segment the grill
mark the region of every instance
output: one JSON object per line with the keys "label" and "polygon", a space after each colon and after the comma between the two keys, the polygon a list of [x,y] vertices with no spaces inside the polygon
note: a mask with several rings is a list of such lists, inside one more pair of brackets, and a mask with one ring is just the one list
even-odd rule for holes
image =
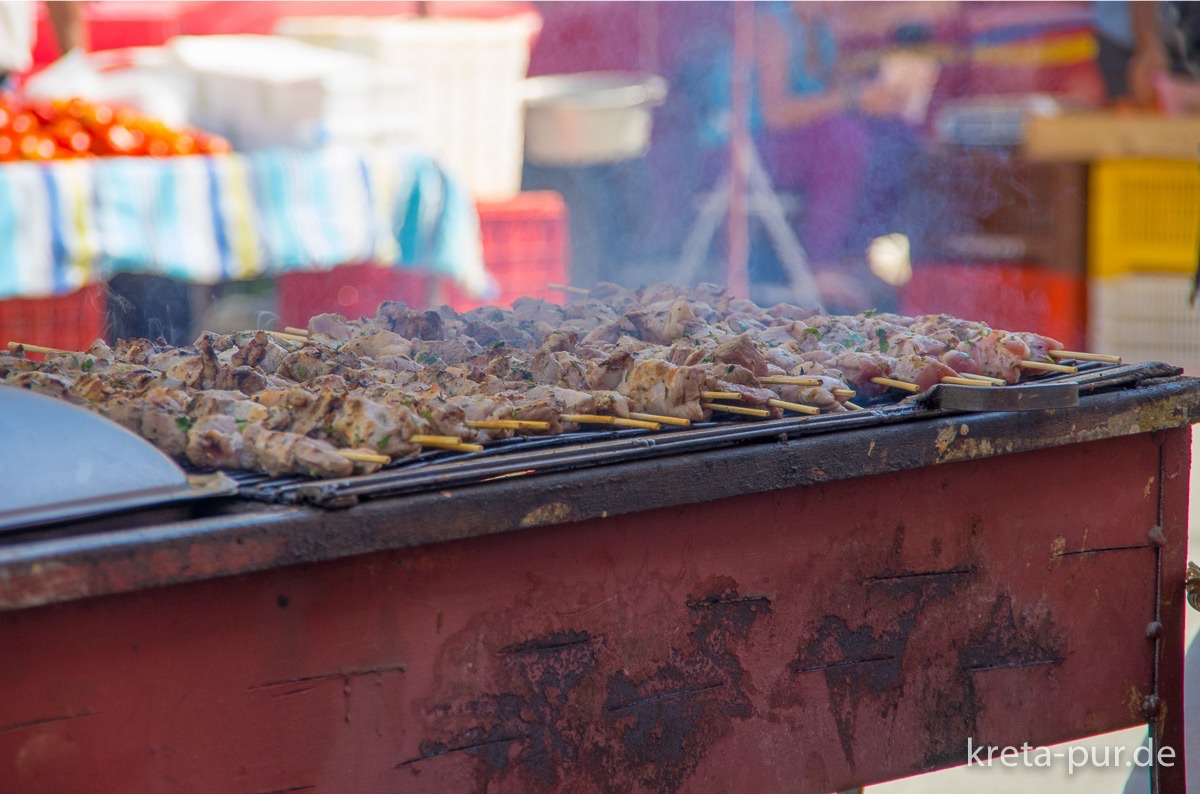
{"label": "grill", "polygon": [[[34,792],[85,778],[107,791],[187,778],[206,790],[282,790],[345,785],[337,770],[355,768],[364,790],[688,789],[700,786],[825,792],[966,762],[965,744],[1049,743],[1147,722],[1162,743],[1182,748],[1182,605],[1190,425],[1200,408],[1200,382],[1165,364],[1083,365],[1079,374],[994,390],[941,386],[906,402],[852,413],[773,421],[715,423],[672,432],[622,430],[506,440],[475,454],[430,453],[366,476],[324,482],[228,472],[237,491],[10,528],[0,538],[0,608],[8,613],[9,670],[23,685],[0,709],[0,780]],[[34,784],[11,762],[29,742],[58,749],[53,774]],[[1163,788],[1182,791],[1183,765],[1156,770]],[[131,754],[124,724],[149,725]],[[137,759],[171,746],[151,770]],[[745,765],[771,748],[772,764]]]}

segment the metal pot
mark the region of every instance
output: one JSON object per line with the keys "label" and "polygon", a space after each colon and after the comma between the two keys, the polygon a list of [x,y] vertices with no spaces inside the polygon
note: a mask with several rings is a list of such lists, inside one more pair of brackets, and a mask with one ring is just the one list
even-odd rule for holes
{"label": "metal pot", "polygon": [[525,157],[530,164],[541,166],[582,166],[623,161],[644,155],[649,146],[652,123],[652,109],[663,103],[667,93],[667,82],[661,77],[641,73],[596,72],[538,77],[526,80],[526,120]]}

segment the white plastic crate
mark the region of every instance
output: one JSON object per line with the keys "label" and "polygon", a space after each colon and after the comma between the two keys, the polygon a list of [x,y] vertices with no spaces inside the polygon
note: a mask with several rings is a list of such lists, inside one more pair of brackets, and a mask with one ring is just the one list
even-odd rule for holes
{"label": "white plastic crate", "polygon": [[[275,32],[307,42],[363,55],[416,74],[414,89],[403,110],[412,117],[415,143],[434,157],[480,199],[505,199],[520,191],[524,138],[524,80],[528,67],[531,38],[541,26],[537,16],[523,15],[498,19],[314,17],[281,19]],[[395,108],[380,107],[379,112],[386,113]]]}
{"label": "white plastic crate", "polygon": [[403,126],[404,116],[378,113],[379,107],[404,107],[409,101],[416,81],[411,74],[366,57],[315,46],[287,38],[275,36],[237,35],[229,36],[186,36],[173,39],[167,44],[180,69],[192,77],[191,117],[193,124],[228,137],[237,150],[247,151],[269,147],[310,147],[334,144],[366,144],[412,134]]}
{"label": "white plastic crate", "polygon": [[1128,361],[1158,360],[1181,366],[1190,374],[1200,374],[1200,305],[1194,308],[1188,304],[1192,277],[1172,274],[1156,274],[1089,280],[1089,345],[1093,351],[1121,355]]}

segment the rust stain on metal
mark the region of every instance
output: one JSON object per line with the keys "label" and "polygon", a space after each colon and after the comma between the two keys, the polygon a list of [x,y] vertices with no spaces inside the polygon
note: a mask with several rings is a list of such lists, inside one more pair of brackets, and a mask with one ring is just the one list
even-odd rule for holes
{"label": "rust stain on metal", "polygon": [[[944,444],[938,443],[938,455],[935,462],[939,464],[963,460],[968,460],[1013,452],[1016,446],[1013,439],[997,435],[990,437],[971,438],[954,433],[950,440]],[[947,428],[953,432],[956,428]]]}
{"label": "rust stain on metal", "polygon": [[454,731],[445,740],[425,739],[419,743],[420,755],[397,764],[397,769],[411,768],[416,773],[421,762],[455,753],[465,753],[479,761],[475,771],[478,790],[482,790],[515,765],[539,786],[556,784],[562,765],[577,761],[577,751],[583,740],[582,725],[576,724],[577,710],[571,708],[571,699],[579,685],[598,668],[597,651],[603,641],[584,632],[561,631],[499,649],[497,655],[505,671],[513,678],[513,691],[478,696],[462,703],[449,703],[434,707],[430,716],[469,726]]}
{"label": "rust stain on metal", "polygon": [[1014,612],[1011,597],[1003,594],[996,601],[985,633],[964,647],[960,653],[960,669],[973,673],[1000,669],[1047,664],[1059,665],[1063,660],[1055,630],[1047,615],[1036,623],[1023,615],[1019,621]]}
{"label": "rust stain on metal", "polygon": [[571,520],[572,508],[569,504],[562,502],[551,502],[542,505],[529,512],[521,519],[520,527],[531,527],[546,524],[560,523]]}
{"label": "rust stain on metal", "polygon": [[989,618],[960,650],[958,656],[959,674],[938,688],[933,697],[933,706],[922,719],[930,740],[924,760],[929,767],[944,766],[960,760],[966,748],[966,736],[983,742],[979,732],[980,707],[975,677],[994,673],[1004,675],[1001,671],[1058,667],[1064,662],[1060,633],[1047,616],[1033,617],[1015,614],[1011,597],[1003,594],[995,602]]}
{"label": "rust stain on metal", "polygon": [[[900,695],[904,654],[910,637],[927,606],[935,600],[951,597],[957,589],[973,581],[977,572],[975,566],[964,565],[937,571],[885,571],[865,577],[865,585],[895,603],[909,605],[886,625],[867,623],[854,628],[840,615],[827,615],[804,633],[811,637],[788,667],[792,677],[819,671],[824,676],[828,695],[828,706],[835,722],[844,757],[850,765],[854,765],[855,722],[858,712],[869,703],[886,712],[894,712]],[[896,526],[893,553],[903,545],[905,526]]]}
{"label": "rust stain on metal", "polygon": [[1064,535],[1057,535],[1052,542],[1050,550],[1051,552],[1050,557],[1047,563],[1047,570],[1052,569],[1060,560],[1066,549],[1067,541]]}
{"label": "rust stain on metal", "polygon": [[1128,710],[1131,720],[1138,721],[1143,719],[1142,710],[1144,695],[1136,685],[1130,685],[1125,695],[1124,702]]}
{"label": "rust stain on metal", "polygon": [[939,460],[946,455],[949,448],[957,436],[957,428],[953,426],[948,426],[938,430],[934,441],[934,445],[938,452],[938,458]]}
{"label": "rust stain on metal", "polygon": [[419,755],[396,764],[396,768],[417,771],[423,762],[458,752],[473,757],[476,788],[483,790],[503,779],[526,787],[551,788],[568,785],[567,775],[586,779],[606,791],[678,791],[717,740],[732,733],[734,720],[750,719],[755,711],[746,689],[749,677],[739,662],[740,647],[757,621],[771,613],[770,595],[740,593],[734,580],[716,576],[699,584],[683,605],[691,625],[686,641],[669,649],[667,658],[642,669],[627,669],[623,660],[601,653],[605,639],[582,631],[557,631],[496,650],[494,657],[502,668],[497,691],[464,699],[437,703],[426,711],[427,738],[419,742]]}

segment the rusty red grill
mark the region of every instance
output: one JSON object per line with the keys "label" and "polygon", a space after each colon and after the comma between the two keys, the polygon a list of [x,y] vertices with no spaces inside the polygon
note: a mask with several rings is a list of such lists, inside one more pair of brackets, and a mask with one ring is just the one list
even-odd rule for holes
{"label": "rusty red grill", "polygon": [[[1200,407],[1200,383],[1159,364],[1096,369],[1075,407],[978,414],[920,402],[829,418],[717,426],[664,435],[594,434],[566,446],[516,448],[465,459],[425,458],[415,466],[344,481],[243,480],[244,498],[197,503],[169,516],[145,512],[9,535],[0,550],[0,604],[6,613],[5,680],[20,682],[0,704],[0,785],[12,790],[171,788],[181,779],[202,790],[608,791],[753,790],[831,791],[966,762],[966,744],[1050,743],[1148,722],[1163,742],[1181,748],[1182,607],[1191,421]],[[1183,763],[1158,770],[1163,788],[1182,791]]]}

